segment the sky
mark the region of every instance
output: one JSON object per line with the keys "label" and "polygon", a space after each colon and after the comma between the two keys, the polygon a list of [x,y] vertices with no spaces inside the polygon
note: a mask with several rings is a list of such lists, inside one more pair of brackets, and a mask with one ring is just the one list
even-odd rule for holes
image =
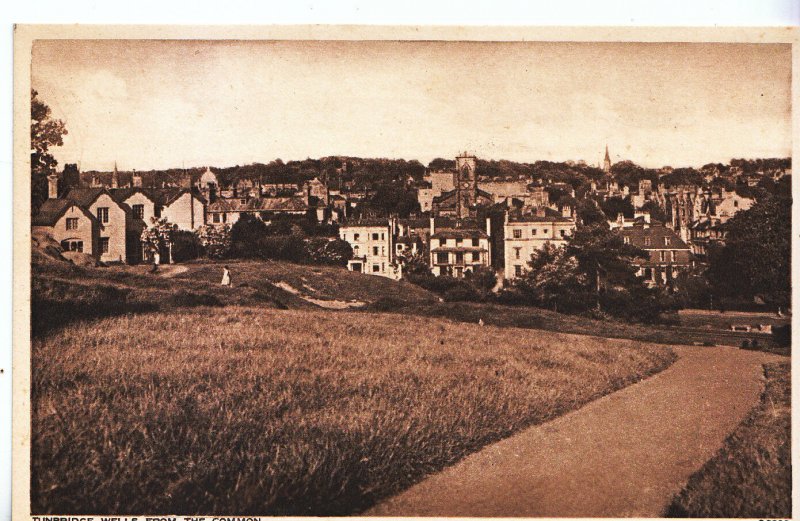
{"label": "sky", "polygon": [[121,40],[40,40],[33,43],[32,86],[69,129],[63,146],[52,150],[60,164],[77,162],[82,170],[137,169],[232,165],[335,155],[416,159],[426,164],[434,157],[451,158],[464,149],[482,158],[533,162],[537,160],[601,162],[607,144],[613,162],[628,159],[646,167],[699,166],[709,162],[728,162],[731,158],[788,157],[791,152],[791,47],[785,44],[721,44],[485,42],[404,42]]}

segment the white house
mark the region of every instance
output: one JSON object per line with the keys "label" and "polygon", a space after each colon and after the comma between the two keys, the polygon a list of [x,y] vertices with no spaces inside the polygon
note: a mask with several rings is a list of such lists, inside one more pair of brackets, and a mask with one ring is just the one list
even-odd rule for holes
{"label": "white house", "polygon": [[566,245],[568,238],[574,233],[576,226],[575,220],[565,212],[560,212],[544,207],[537,207],[535,211],[527,214],[519,213],[510,214],[506,211],[504,225],[504,279],[510,280],[520,276],[529,268],[528,263],[536,250],[540,250],[548,243],[558,247]]}
{"label": "white house", "polygon": [[358,272],[383,276],[397,280],[401,278],[401,270],[395,261],[393,228],[390,219],[364,219],[341,225],[339,230],[340,238],[349,243],[353,250],[353,257],[348,263],[348,270]]}

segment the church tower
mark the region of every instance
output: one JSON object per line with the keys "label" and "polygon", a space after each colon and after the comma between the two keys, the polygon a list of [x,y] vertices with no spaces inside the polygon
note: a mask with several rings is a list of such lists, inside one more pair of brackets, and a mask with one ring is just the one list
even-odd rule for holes
{"label": "church tower", "polygon": [[605,154],[603,165],[603,170],[605,173],[609,173],[611,168],[611,162],[608,147],[608,145],[606,145]]}
{"label": "church tower", "polygon": [[469,217],[470,209],[476,205],[477,201],[477,186],[476,163],[476,157],[468,154],[466,151],[456,157],[455,187],[457,192],[457,214],[458,218],[464,218]]}

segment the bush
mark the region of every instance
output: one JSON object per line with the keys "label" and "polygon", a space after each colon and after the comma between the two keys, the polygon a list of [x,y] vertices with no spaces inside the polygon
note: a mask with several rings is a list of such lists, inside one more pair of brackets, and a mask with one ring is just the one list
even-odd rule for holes
{"label": "bush", "polygon": [[465,283],[456,285],[444,292],[443,297],[446,302],[477,302],[482,300],[479,292],[475,288],[468,284]]}
{"label": "bush", "polygon": [[791,344],[791,324],[787,324],[785,325],[777,325],[773,326],[772,331],[772,337],[774,341],[778,346],[783,347],[789,347]]}
{"label": "bush", "polygon": [[198,238],[194,233],[182,230],[173,231],[172,238],[172,261],[178,263],[193,260],[199,257],[201,253],[202,247]]}

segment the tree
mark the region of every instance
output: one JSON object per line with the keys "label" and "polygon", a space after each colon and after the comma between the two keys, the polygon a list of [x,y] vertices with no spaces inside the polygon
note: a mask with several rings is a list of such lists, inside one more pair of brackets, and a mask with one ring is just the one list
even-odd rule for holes
{"label": "tree", "polygon": [[624,217],[631,218],[634,216],[634,209],[630,199],[631,198],[611,197],[601,202],[601,208],[608,220],[615,220],[619,214],[623,214]]}
{"label": "tree", "polygon": [[580,226],[569,240],[566,249],[567,254],[576,258],[581,273],[585,274],[593,289],[597,309],[601,310],[601,291],[606,287],[630,288],[642,285],[642,281],[635,276],[636,269],[631,264],[637,258],[647,258],[646,252],[634,246],[624,243],[622,237],[618,234],[609,230],[607,226],[601,225]]}
{"label": "tree", "polygon": [[36,213],[41,205],[48,198],[48,176],[56,172],[57,161],[49,152],[50,147],[63,146],[63,137],[67,132],[64,122],[51,117],[51,110],[45,103],[38,99],[38,92],[31,89],[31,210],[32,214]]}
{"label": "tree", "polygon": [[353,254],[351,245],[346,241],[339,239],[330,240],[326,238],[317,237],[310,239],[306,243],[306,247],[308,251],[308,256],[311,262],[319,264],[324,264],[342,266],[346,266],[348,261],[352,258]]}
{"label": "tree", "polygon": [[581,297],[586,294],[587,276],[580,271],[580,267],[576,258],[569,255],[564,247],[559,247],[546,243],[542,249],[534,252],[529,263],[530,270],[521,277],[515,279],[513,287],[526,300],[535,305],[542,307],[551,308],[555,311],[561,310],[579,310],[585,308],[585,299]]}
{"label": "tree", "polygon": [[579,200],[576,212],[579,221],[583,226],[600,225],[608,226],[606,216],[598,206],[595,201],[589,198],[585,198],[580,200]]}
{"label": "tree", "polygon": [[233,225],[230,232],[231,250],[233,256],[240,257],[255,257],[258,255],[257,248],[259,241],[267,235],[267,225],[261,220],[249,214],[241,214],[239,219]]}
{"label": "tree", "polygon": [[642,210],[650,213],[651,220],[658,221],[662,223],[667,223],[670,219],[666,213],[656,201],[650,200],[651,201],[646,201],[642,207]]}
{"label": "tree", "polygon": [[784,197],[769,197],[756,203],[748,210],[740,212],[722,226],[727,233],[724,246],[709,253],[709,268],[708,275],[716,295],[750,299],[757,297],[774,306],[789,306],[791,292],[791,200]]}
{"label": "tree", "polygon": [[171,256],[171,249],[173,241],[173,235],[177,228],[174,224],[170,223],[165,219],[156,219],[155,216],[152,220],[152,226],[143,230],[140,239],[143,245],[143,249],[151,255],[157,252],[161,255],[165,253]]}
{"label": "tree", "polygon": [[202,227],[196,232],[201,244],[205,250],[205,254],[210,258],[220,259],[227,256],[231,247],[231,237],[230,228],[227,224],[220,227],[210,225],[206,225]]}

